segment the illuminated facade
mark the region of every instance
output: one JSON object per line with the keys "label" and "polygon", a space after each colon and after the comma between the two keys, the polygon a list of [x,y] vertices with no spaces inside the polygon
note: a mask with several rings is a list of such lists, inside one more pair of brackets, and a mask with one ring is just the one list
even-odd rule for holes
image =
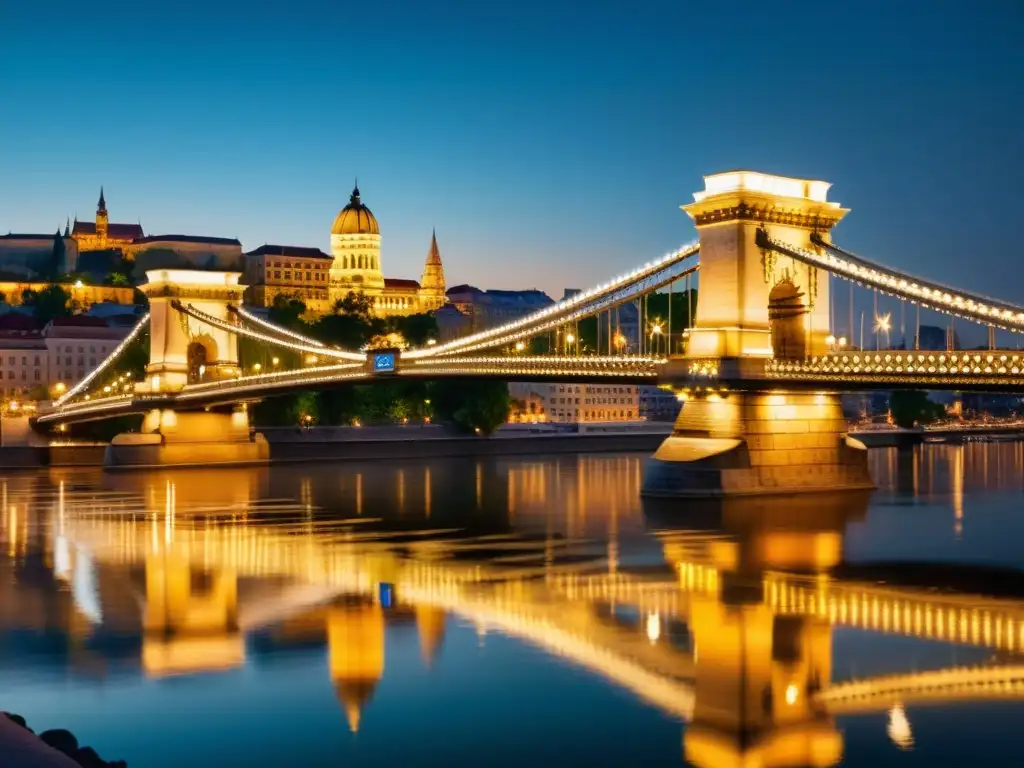
{"label": "illuminated facade", "polygon": [[519,401],[510,415],[510,421],[521,422],[593,423],[639,421],[639,387],[635,385],[510,383],[509,392],[514,401]]}
{"label": "illuminated facade", "polygon": [[414,280],[385,278],[382,271],[381,252],[381,236],[378,222],[368,207],[361,200],[359,189],[354,187],[349,203],[337,216],[331,229],[331,257],[329,299],[331,303],[343,298],[350,292],[362,293],[372,300],[375,313],[380,316],[405,315],[427,312],[440,308],[446,303],[443,267],[435,233],[432,237],[420,283]]}
{"label": "illuminated facade", "polygon": [[246,303],[254,306],[267,307],[272,306],[276,297],[280,295],[300,297],[310,312],[321,313],[330,310],[330,271],[332,264],[332,257],[316,248],[274,245],[265,245],[246,253],[243,281],[247,286],[245,297]]}
{"label": "illuminated facade", "polygon": [[121,251],[127,258],[130,253],[130,246],[137,240],[145,236],[141,224],[110,223],[103,190],[101,189],[94,222],[79,221],[76,216],[71,234],[77,243],[79,251],[115,249]]}
{"label": "illuminated facade", "polygon": [[4,395],[23,397],[44,388],[51,394],[60,394],[63,388],[72,386],[83,378],[119,344],[130,329],[111,325],[99,318],[82,315],[54,319],[45,329],[39,331],[27,317],[11,313],[0,319],[0,388]]}

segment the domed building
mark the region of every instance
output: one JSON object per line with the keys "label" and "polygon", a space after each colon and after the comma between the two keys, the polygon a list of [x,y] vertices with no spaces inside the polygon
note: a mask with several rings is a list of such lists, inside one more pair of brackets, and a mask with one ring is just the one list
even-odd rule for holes
{"label": "domed building", "polygon": [[381,256],[381,232],[379,224],[369,207],[364,204],[357,185],[351,193],[349,202],[336,216],[331,230],[329,255],[315,248],[273,245],[266,245],[247,253],[244,282],[248,285],[246,301],[259,306],[271,306],[276,295],[298,295],[312,312],[324,313],[350,292],[363,293],[372,300],[377,316],[406,315],[432,311],[443,306],[447,300],[443,267],[435,233],[432,238],[420,281],[383,277]]}
{"label": "domed building", "polygon": [[355,185],[348,205],[341,210],[335,219],[331,232],[331,255],[333,260],[330,271],[330,295],[332,303],[353,291],[363,293],[372,299],[376,313],[381,316],[414,314],[433,310],[443,306],[446,300],[444,274],[435,231],[433,235],[420,282],[408,279],[385,278],[382,271],[380,226],[372,212],[362,201],[359,188]]}

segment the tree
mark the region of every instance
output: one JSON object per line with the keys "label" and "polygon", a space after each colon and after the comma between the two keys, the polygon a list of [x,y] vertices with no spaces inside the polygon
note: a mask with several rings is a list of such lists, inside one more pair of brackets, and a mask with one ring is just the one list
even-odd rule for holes
{"label": "tree", "polygon": [[928,424],[938,419],[945,413],[942,406],[930,400],[926,392],[914,390],[899,390],[891,393],[890,400],[890,412],[896,425],[903,428],[911,428]]}
{"label": "tree", "polygon": [[306,323],[301,319],[307,309],[306,305],[298,295],[286,294],[277,294],[274,299],[268,313],[269,320],[278,325],[301,332],[307,329]]}
{"label": "tree", "polygon": [[507,421],[510,407],[510,399],[506,382],[485,380],[473,381],[461,381],[439,380],[431,386],[432,403],[440,419],[454,423],[461,431],[479,433],[489,435]]}
{"label": "tree", "polygon": [[55,318],[72,315],[70,294],[57,284],[52,284],[38,292],[26,288],[22,294],[22,303],[32,308],[33,315],[40,325],[45,325]]}
{"label": "tree", "polygon": [[128,277],[124,274],[119,272],[108,274],[107,281],[109,285],[117,287],[128,287],[130,284]]}
{"label": "tree", "polygon": [[346,296],[336,301],[332,309],[334,314],[358,316],[358,317],[368,321],[373,317],[373,301],[362,292],[349,291]]}
{"label": "tree", "polygon": [[54,238],[52,250],[50,258],[50,262],[47,266],[47,273],[44,277],[49,280],[54,280],[62,271],[65,267],[66,263],[66,250],[64,240],[58,227],[58,229]]}
{"label": "tree", "polygon": [[391,330],[402,335],[409,344],[417,347],[426,345],[429,339],[436,340],[439,334],[438,324],[434,316],[429,313],[420,313],[406,316],[400,316],[392,318],[390,324]]}

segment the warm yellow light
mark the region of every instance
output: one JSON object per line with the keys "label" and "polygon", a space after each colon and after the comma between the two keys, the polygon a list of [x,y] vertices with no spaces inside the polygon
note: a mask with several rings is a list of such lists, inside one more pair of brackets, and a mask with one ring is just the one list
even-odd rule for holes
{"label": "warm yellow light", "polygon": [[9,404],[10,410],[14,411],[18,410],[20,406],[18,401],[11,401]]}
{"label": "warm yellow light", "polygon": [[785,700],[787,705],[791,706],[795,704],[798,698],[799,693],[798,686],[791,684],[786,688],[785,695]]}
{"label": "warm yellow light", "polygon": [[74,284],[75,289],[80,289],[83,287],[83,283],[81,280],[77,280]]}
{"label": "warm yellow light", "polygon": [[654,324],[651,333],[654,334],[661,334],[662,332],[662,326],[659,324]]}
{"label": "warm yellow light", "polygon": [[521,341],[520,341],[515,344],[515,349],[518,353],[519,352],[523,351],[525,347],[525,343]]}
{"label": "warm yellow light", "polygon": [[112,392],[111,391],[111,386],[108,385],[104,387],[103,391],[106,393]]}
{"label": "warm yellow light", "polygon": [[887,333],[891,327],[891,316],[888,314],[875,317],[875,330],[878,331]]}
{"label": "warm yellow light", "polygon": [[253,368],[254,372],[258,373],[261,370],[262,366],[260,363],[254,363]]}
{"label": "warm yellow light", "polygon": [[827,336],[825,340],[827,345],[830,346],[834,345],[836,342],[836,338],[835,336],[831,334]]}
{"label": "warm yellow light", "polygon": [[66,390],[66,385],[62,382],[57,382],[54,388],[56,393],[61,394]]}
{"label": "warm yellow light", "polygon": [[648,638],[651,643],[655,643],[660,638],[660,617],[658,613],[651,613],[647,615],[646,624],[646,633]]}
{"label": "warm yellow light", "polygon": [[566,336],[566,343],[571,344],[575,342],[575,336],[571,333],[567,333]]}
{"label": "warm yellow light", "polygon": [[272,360],[272,365],[275,366],[279,365],[280,361],[278,357],[274,357]]}
{"label": "warm yellow light", "polygon": [[846,346],[847,345],[847,341],[846,337],[840,337],[838,340],[838,344],[841,348]]}
{"label": "warm yellow light", "polygon": [[431,338],[427,340],[427,345],[429,346],[433,346],[437,344],[437,340],[432,338]]}

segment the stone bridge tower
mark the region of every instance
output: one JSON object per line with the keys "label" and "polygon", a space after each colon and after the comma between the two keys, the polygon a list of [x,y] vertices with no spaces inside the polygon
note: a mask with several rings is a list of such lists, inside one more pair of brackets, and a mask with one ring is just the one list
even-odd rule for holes
{"label": "stone bridge tower", "polygon": [[763,228],[771,235],[802,248],[815,249],[810,238],[815,232],[827,239],[833,226],[849,211],[826,199],[830,183],[766,175],[748,171],[735,171],[705,177],[705,190],[694,194],[694,202],[682,207],[696,223],[700,238],[700,281],[695,324],[689,335],[686,354],[690,357],[771,357],[773,353],[802,358],[806,354],[820,354],[826,350],[825,338],[830,334],[829,291],[828,275],[784,256],[762,251],[756,241],[757,231]]}
{"label": "stone bridge tower", "polygon": [[646,466],[643,491],[646,495],[704,497],[862,489],[872,487],[864,446],[848,438],[838,393],[778,390],[765,376],[765,362],[774,356],[798,359],[825,353],[830,330],[828,274],[758,246],[759,229],[800,248],[815,249],[811,236],[816,233],[824,239],[847,211],[826,198],[829,183],[766,175],[748,171],[736,171],[705,177],[706,188],[684,210],[694,219],[700,235],[700,277],[695,326],[688,333],[685,357],[672,365],[714,371],[705,386],[689,391],[673,431]]}
{"label": "stone bridge tower", "polygon": [[136,396],[154,398],[154,408],[146,413],[140,432],[118,434],[108,447],[105,462],[107,467],[179,465],[178,466],[257,463],[268,460],[270,450],[261,435],[250,435],[247,406],[243,403],[216,409],[189,409],[179,401],[172,408],[160,404],[161,396],[173,397],[189,386],[201,386],[240,376],[237,335],[205,324],[181,312],[178,307],[189,306],[218,320],[229,321],[229,305],[240,305],[245,286],[238,284],[242,273],[222,264],[208,270],[175,255],[169,266],[146,269],[147,282],[140,288],[150,301],[150,357],[144,380],[136,384]]}

